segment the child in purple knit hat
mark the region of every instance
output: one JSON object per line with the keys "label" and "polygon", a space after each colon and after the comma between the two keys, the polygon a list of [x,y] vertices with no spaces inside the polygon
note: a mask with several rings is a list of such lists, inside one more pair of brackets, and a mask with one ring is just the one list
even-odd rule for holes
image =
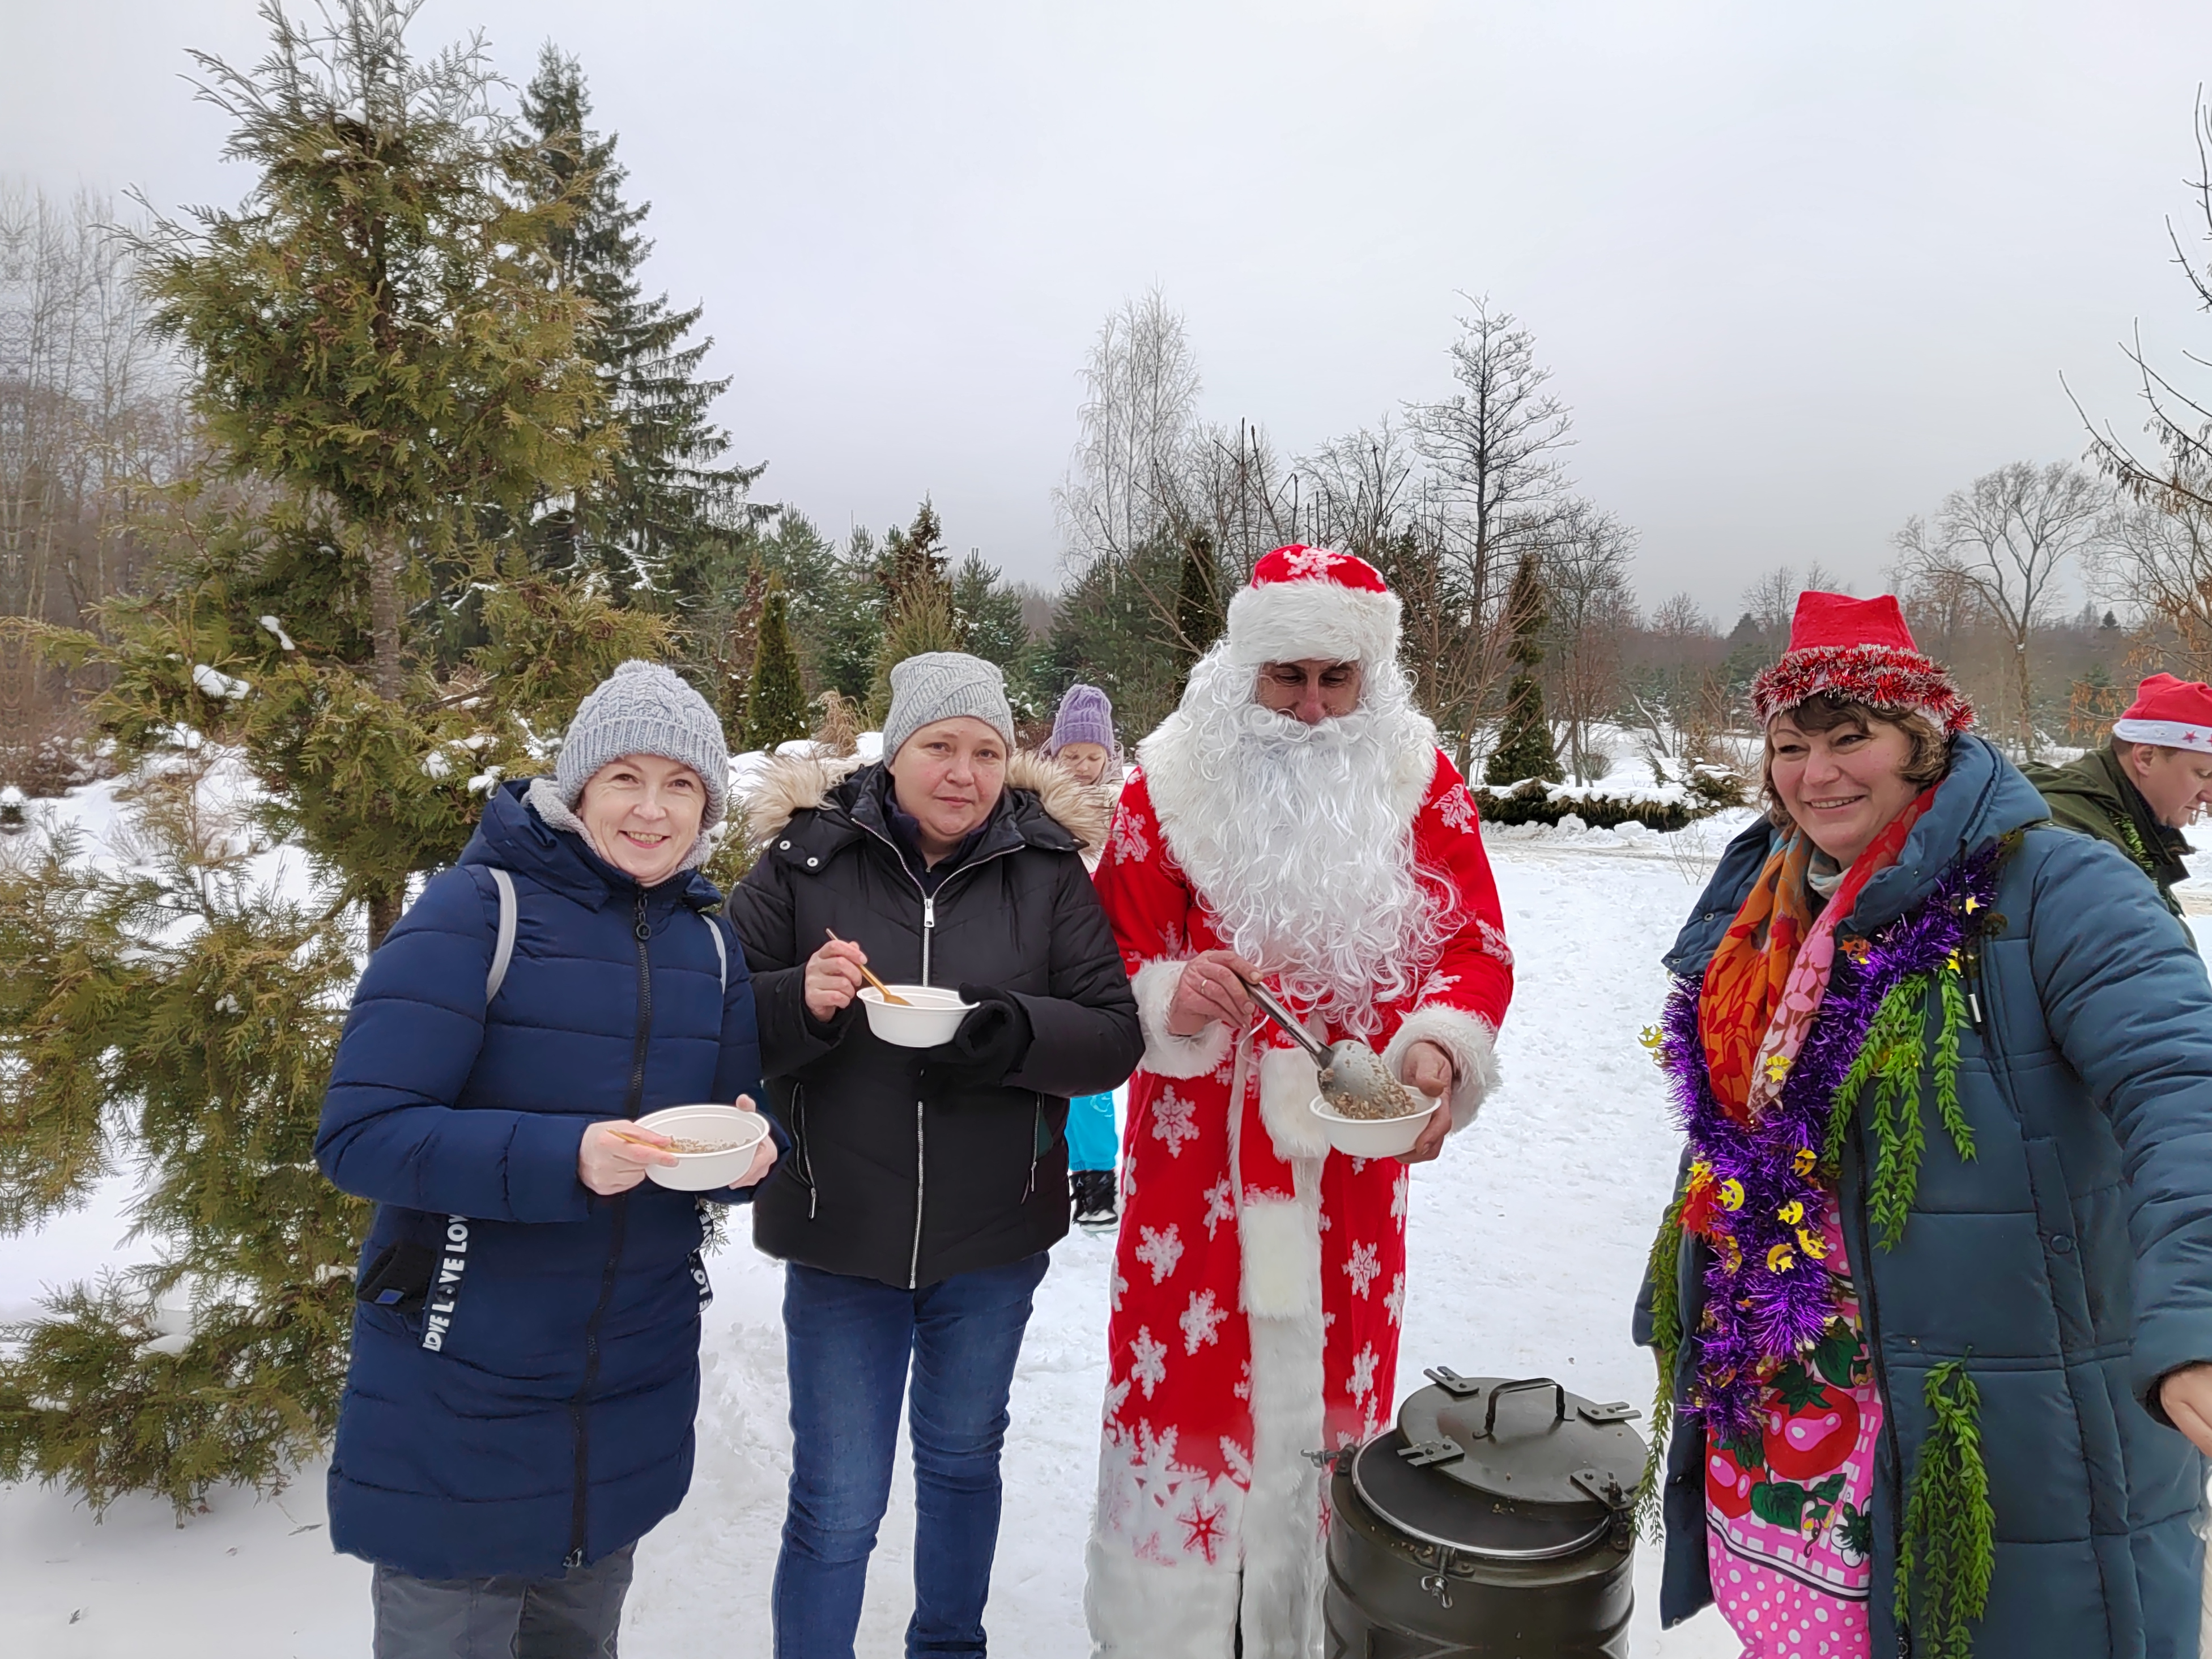
{"label": "child in purple knit hat", "polygon": [[[1100,794],[1109,813],[1119,794],[1117,759],[1110,700],[1101,688],[1078,683],[1065,693],[1043,752],[1079,784]],[[1115,1226],[1117,1218],[1115,1172],[1117,1140],[1113,1094],[1103,1093],[1071,1100],[1066,1133],[1076,1223],[1099,1231]],[[1085,848],[1085,866],[1095,870],[1103,848]]]}
{"label": "child in purple knit hat", "polygon": [[[1079,784],[1097,787],[1103,780],[1116,750],[1110,700],[1100,688],[1079,683],[1070,687],[1060,704],[1051,736],[1043,749],[1047,758],[1056,760]],[[1094,868],[1097,859],[1095,853],[1090,858]]]}

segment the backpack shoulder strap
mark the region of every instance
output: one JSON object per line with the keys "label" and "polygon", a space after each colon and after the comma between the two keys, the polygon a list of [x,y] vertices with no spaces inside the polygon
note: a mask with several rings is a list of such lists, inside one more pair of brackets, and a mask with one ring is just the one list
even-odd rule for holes
{"label": "backpack shoulder strap", "polygon": [[498,921],[494,952],[487,979],[486,999],[487,1005],[498,994],[511,963],[517,927],[517,901],[511,874],[499,866],[484,866],[497,890]]}
{"label": "backpack shoulder strap", "polygon": [[701,917],[708,928],[716,952],[722,990],[726,994],[728,979],[728,958],[727,947],[720,927],[712,915],[700,911]]}

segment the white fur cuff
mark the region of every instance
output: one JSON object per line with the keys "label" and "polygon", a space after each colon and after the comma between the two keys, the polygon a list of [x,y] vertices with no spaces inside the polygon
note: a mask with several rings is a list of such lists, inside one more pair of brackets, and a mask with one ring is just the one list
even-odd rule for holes
{"label": "white fur cuff", "polygon": [[1399,1075],[1407,1049],[1416,1041],[1428,1041],[1443,1048],[1451,1060],[1458,1079],[1449,1099],[1453,1130],[1463,1129],[1473,1120],[1480,1103],[1498,1080],[1493,1029],[1486,1020],[1447,1005],[1437,1004],[1419,1008],[1404,1019],[1382,1056],[1392,1076]]}
{"label": "white fur cuff", "polygon": [[1186,960],[1161,958],[1145,963],[1131,981],[1146,1044],[1141,1064],[1154,1074],[1169,1079],[1188,1079],[1206,1075],[1217,1068],[1228,1054],[1234,1036],[1228,1025],[1212,1021],[1195,1037],[1180,1037],[1168,1030],[1167,1021]]}
{"label": "white fur cuff", "polygon": [[1233,1547],[1224,1549],[1218,1565],[1184,1559],[1170,1563],[1139,1559],[1123,1537],[1104,1537],[1095,1526],[1088,1545],[1084,1603],[1092,1641],[1092,1659],[1219,1659],[1237,1639],[1241,1566]]}
{"label": "white fur cuff", "polygon": [[1324,1158],[1331,1150],[1327,1137],[1310,1109],[1319,1091],[1318,1075],[1313,1061],[1300,1049],[1267,1048],[1259,1053],[1259,1097],[1261,1114],[1277,1155],[1285,1160]]}
{"label": "white fur cuff", "polygon": [[1313,1329],[1317,1351],[1322,1321],[1320,1248],[1317,1201],[1302,1199],[1249,1199],[1240,1208],[1237,1218],[1243,1310],[1253,1319],[1295,1321]]}

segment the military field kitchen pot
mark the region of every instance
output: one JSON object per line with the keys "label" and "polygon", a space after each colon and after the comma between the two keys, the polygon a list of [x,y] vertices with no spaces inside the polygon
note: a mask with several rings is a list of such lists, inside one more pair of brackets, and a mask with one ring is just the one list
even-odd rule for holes
{"label": "military field kitchen pot", "polygon": [[1552,1378],[1467,1377],[1442,1366],[1425,1372],[1432,1382],[1402,1403],[1395,1427],[1337,1456],[1333,1468],[1325,1613],[1328,1659],[1395,1659],[1396,1656],[1480,1655],[1487,1659],[1626,1658],[1632,1605],[1632,1495],[1644,1463],[1645,1443],[1628,1425],[1638,1413],[1629,1405],[1583,1400]]}

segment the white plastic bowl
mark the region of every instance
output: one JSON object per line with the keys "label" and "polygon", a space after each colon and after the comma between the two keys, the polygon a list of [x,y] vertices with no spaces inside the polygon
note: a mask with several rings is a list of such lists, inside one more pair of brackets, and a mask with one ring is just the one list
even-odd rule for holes
{"label": "white plastic bowl", "polygon": [[914,1006],[905,1007],[889,1003],[872,987],[865,987],[858,992],[872,1032],[881,1040],[897,1046],[919,1048],[936,1048],[951,1041],[966,1014],[976,1005],[963,1002],[956,991],[940,988],[894,984],[890,988]]}
{"label": "white plastic bowl", "polygon": [[672,1106],[652,1112],[636,1120],[638,1126],[667,1136],[713,1145],[716,1151],[678,1153],[676,1165],[647,1164],[647,1174],[656,1183],[674,1190],[697,1192],[727,1187],[744,1176],[752,1161],[757,1145],[769,1134],[768,1120],[759,1114],[715,1103]]}
{"label": "white plastic bowl", "polygon": [[1317,1095],[1309,1107],[1331,1146],[1339,1152],[1364,1159],[1400,1156],[1412,1150],[1431,1117],[1443,1103],[1441,1097],[1432,1097],[1426,1109],[1394,1118],[1374,1120],[1349,1118],[1338,1113]]}

